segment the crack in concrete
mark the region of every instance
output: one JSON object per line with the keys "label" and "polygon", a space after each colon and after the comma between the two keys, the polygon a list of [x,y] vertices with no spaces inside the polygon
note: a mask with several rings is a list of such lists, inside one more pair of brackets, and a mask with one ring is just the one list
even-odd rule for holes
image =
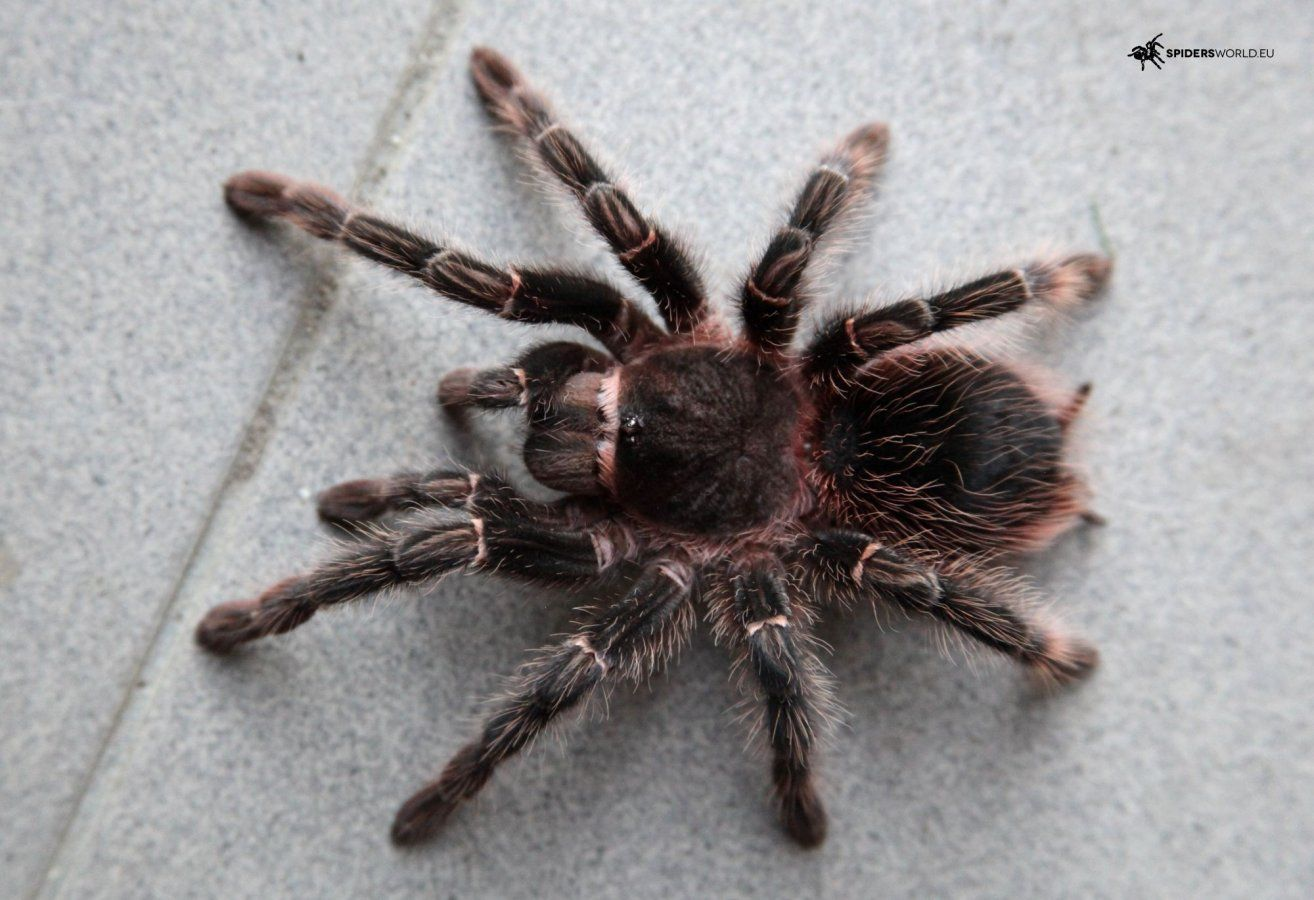
{"label": "crack in concrete", "polygon": [[[279,408],[293,395],[307,361],[340,294],[341,280],[346,261],[336,256],[319,272],[305,292],[297,315],[259,399],[242,432],[242,437],[223,480],[214,492],[195,537],[169,593],[156,612],[149,637],[125,686],[123,694],[77,792],[71,808],[53,843],[29,897],[52,894],[60,877],[59,862],[97,780],[110,747],[115,743],[144,671],[157,652],[162,630],[208,540],[218,513],[233,487],[252,476],[277,425]],[[464,13],[464,0],[435,0],[369,143],[358,164],[352,190],[353,197],[366,204],[375,197],[398,160],[407,150],[415,128],[415,114],[433,92],[441,66]]]}
{"label": "crack in concrete", "polygon": [[1116,259],[1116,253],[1104,225],[1100,209],[1096,200],[1092,199],[1089,202],[1089,210],[1093,226],[1096,232],[1099,243],[1106,256],[1111,260]]}
{"label": "crack in concrete", "polygon": [[[375,199],[392,168],[407,149],[415,126],[414,113],[431,93],[436,73],[460,19],[461,0],[437,0],[410,59],[362,157],[350,194],[354,200],[366,206]],[[340,295],[341,280],[349,263],[344,255],[334,254],[323,264],[305,294],[276,367],[246,428],[234,461],[220,491],[220,499],[233,484],[246,480],[254,473],[277,423],[277,412],[299,384],[305,362],[316,345],[321,331]]]}
{"label": "crack in concrete", "polygon": [[0,588],[6,587],[17,580],[22,570],[22,565],[19,559],[9,549],[3,536],[0,536]]}

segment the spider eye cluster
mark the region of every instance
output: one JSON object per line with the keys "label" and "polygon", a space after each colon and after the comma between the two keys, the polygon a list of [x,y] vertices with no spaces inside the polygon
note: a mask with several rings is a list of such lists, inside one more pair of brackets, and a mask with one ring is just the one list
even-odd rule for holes
{"label": "spider eye cluster", "polygon": [[625,364],[617,390],[616,445],[608,489],[622,506],[649,521],[689,534],[730,534],[766,523],[788,506],[798,483],[793,443],[799,408],[790,384],[750,354],[727,353],[717,345],[674,345]]}
{"label": "spider eye cluster", "polygon": [[636,444],[642,432],[644,424],[642,417],[635,413],[630,413],[623,416],[620,423],[619,432],[621,441],[628,446]]}

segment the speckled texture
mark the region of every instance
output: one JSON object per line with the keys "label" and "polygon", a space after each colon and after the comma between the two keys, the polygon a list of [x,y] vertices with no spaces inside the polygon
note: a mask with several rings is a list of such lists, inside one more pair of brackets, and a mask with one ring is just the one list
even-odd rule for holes
{"label": "speckled texture", "polygon": [[[392,812],[468,735],[481,698],[534,646],[570,621],[568,597],[472,578],[338,612],[224,661],[197,652],[190,629],[209,604],[250,593],[310,560],[323,539],[308,498],[324,484],[443,458],[485,459],[432,409],[432,387],[447,368],[509,357],[531,332],[460,310],[361,264],[343,268],[319,328],[276,379],[260,452],[218,491],[295,305],[314,287],[324,256],[244,230],[216,204],[215,184],[228,168],[269,163],[346,187],[390,96],[387,84],[340,97],[334,78],[364,78],[339,56],[392,42],[369,79],[395,79],[419,5],[382,21],[281,25],[277,43],[243,42],[278,126],[254,128],[236,112],[248,94],[210,88],[223,53],[195,49],[196,71],[137,88],[144,108],[180,106],[168,126],[215,157],[156,163],[127,147],[150,124],[121,114],[111,155],[129,172],[173,167],[158,228],[115,227],[88,269],[60,237],[118,214],[115,192],[45,204],[16,193],[15,177],[58,199],[92,172],[38,167],[5,145],[7,217],[21,201],[40,227],[6,243],[4,315],[20,324],[19,414],[5,413],[5,452],[21,461],[3,483],[5,600],[19,610],[20,636],[6,630],[3,679],[6,879],[29,885],[53,851],[47,896],[1303,896],[1314,886],[1314,730],[1309,723],[1312,547],[1309,289],[1314,112],[1304,55],[1314,36],[1314,15],[1294,1],[1242,12],[1221,3],[1083,10],[1032,4],[904,10],[860,2],[724,6],[678,0],[638,12],[604,0],[561,9],[527,2],[468,12],[440,59],[373,205],[503,255],[611,266],[564,208],[544,203],[478,109],[463,72],[469,46],[491,42],[516,60],[634,182],[638,197],[706,250],[710,281],[724,291],[764,239],[797,175],[826,143],[867,117],[891,123],[895,153],[868,229],[832,280],[838,296],[888,295],[1046,247],[1097,248],[1096,209],[1119,263],[1103,305],[1035,343],[1037,357],[1096,385],[1081,442],[1108,528],[1074,534],[1029,566],[1063,615],[1102,646],[1105,665],[1092,682],[1066,695],[1037,699],[1009,667],[948,660],[910,623],[882,633],[866,615],[824,626],[847,714],[824,759],[832,838],[813,854],[789,847],[772,821],[764,761],[743,755],[721,653],[702,637],[652,689],[614,694],[607,720],[578,723],[564,752],[548,746],[507,768],[434,846],[399,853],[385,839]],[[1275,46],[1274,61],[1175,61],[1143,75],[1125,53],[1161,29],[1167,45]],[[338,59],[281,101],[271,87],[295,80],[297,32],[343,43]],[[74,348],[56,322],[80,323],[78,292],[140,324],[133,339],[95,328]],[[214,302],[167,317],[138,311],[201,295],[183,271],[208,279]],[[93,773],[86,776],[137,657],[145,665]],[[107,417],[109,381],[150,415]],[[90,24],[54,13],[45,40],[71,40]],[[50,834],[85,778],[90,785],[63,842]],[[102,103],[67,104],[72,117],[114,116],[114,94]],[[106,40],[151,42],[139,28],[109,22]],[[105,485],[64,484],[83,465]],[[34,131],[23,138],[49,154],[57,138]],[[77,551],[46,549],[93,528]],[[306,136],[330,113],[337,119],[317,143]],[[172,595],[159,635],[142,633]]]}
{"label": "speckled texture", "polygon": [[344,0],[315,0],[283,13],[255,0],[205,4],[158,0],[140,4],[0,2],[0,285],[0,605],[0,895],[17,896],[35,887],[86,782],[205,522],[311,283],[309,260],[275,258],[265,240],[231,226],[217,183],[240,163],[313,168],[331,180],[352,183],[426,12],[422,4],[384,0],[367,10]]}

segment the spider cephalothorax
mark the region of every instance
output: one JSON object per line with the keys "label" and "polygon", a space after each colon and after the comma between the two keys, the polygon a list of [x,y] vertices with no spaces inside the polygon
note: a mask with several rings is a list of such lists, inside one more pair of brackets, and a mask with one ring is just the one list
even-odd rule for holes
{"label": "spider cephalothorax", "polygon": [[816,615],[864,599],[925,616],[1058,682],[1084,676],[1095,665],[1096,652],[1032,608],[1025,587],[997,562],[1002,553],[1041,547],[1085,511],[1081,483],[1064,460],[1066,432],[1086,397],[1085,388],[1057,400],[1016,366],[930,336],[1029,306],[1066,308],[1092,295],[1108,274],[1108,260],[1084,254],[1007,269],[942,293],[832,318],[800,349],[793,344],[809,267],[876,176],[888,142],[882,125],[859,128],[812,169],[783,226],[740,286],[738,334],[709,306],[700,276],[681,246],[637,208],[504,58],[481,48],[471,58],[476,88],[492,115],[525,142],[532,158],[570,191],[623,266],[657,303],[664,329],[606,281],[557,269],[497,265],[427,239],[361,211],[326,188],[267,173],[243,172],[225,186],[229,205],[249,218],[286,220],[418,279],[441,294],[511,320],[579,325],[606,350],[566,341],[538,345],[507,366],[451,372],[439,384],[439,402],[460,422],[471,409],[521,408],[527,421],[523,460],[535,479],[568,495],[557,502],[531,502],[495,476],[453,468],[341,484],[320,495],[319,510],[325,521],[362,527],[336,557],[249,600],[219,605],[198,625],[197,640],[214,652],[297,627],[321,608],[397,585],[425,582],[461,568],[580,588],[626,586],[572,633],[537,653],[475,739],[397,813],[392,837],[408,843],[429,835],[488,781],[497,765],[613,677],[644,678],[687,638],[703,604],[717,640],[732,647],[758,701],[783,823],[792,837],[810,847],[825,838],[826,821],[813,776],[813,753],[828,701],[827,679],[809,631]]}

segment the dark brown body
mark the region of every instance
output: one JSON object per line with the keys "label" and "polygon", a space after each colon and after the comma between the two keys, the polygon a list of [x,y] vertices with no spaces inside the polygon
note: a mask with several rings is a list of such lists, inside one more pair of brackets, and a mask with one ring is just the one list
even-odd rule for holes
{"label": "dark brown body", "polygon": [[870,530],[889,542],[951,554],[1017,550],[1043,544],[1080,513],[1079,483],[1064,462],[1065,429],[1059,415],[1016,370],[968,351],[912,348],[887,356],[861,372],[847,395],[831,397],[819,407],[808,441],[813,446],[811,479],[829,516],[840,525]]}
{"label": "dark brown body", "polygon": [[974,554],[1022,549],[1045,542],[1079,513],[1078,482],[1064,462],[1065,429],[1059,415],[1016,369],[963,349],[907,348],[861,370],[847,392],[814,398],[794,369],[780,367],[753,354],[713,344],[663,345],[624,366],[619,393],[620,431],[609,492],[628,512],[657,530],[707,538],[715,546],[725,535],[773,540],[772,525],[804,514],[815,521],[872,531],[887,542],[949,554]]}
{"label": "dark brown body", "polygon": [[334,557],[251,598],[218,605],[197,625],[197,641],[214,653],[295,629],[323,608],[462,569],[589,591],[594,604],[571,632],[536,653],[494,706],[479,732],[397,814],[391,835],[400,844],[426,839],[555,719],[619,676],[641,680],[673,655],[702,617],[733,654],[760,714],[755,723],[771,754],[771,779],[785,831],[804,847],[821,844],[828,826],[814,771],[818,733],[828,714],[829,682],[810,628],[818,615],[861,601],[892,605],[1009,657],[1048,682],[1067,682],[1090,673],[1096,650],[1035,611],[1019,581],[992,560],[998,553],[1041,546],[1080,511],[1078,483],[1064,460],[1065,429],[1082,405],[1084,389],[1052,403],[1017,369],[966,350],[931,345],[932,336],[1027,307],[1062,308],[1090,297],[1109,274],[1109,261],[1086,253],[1008,268],[933,295],[826,318],[804,345],[794,346],[811,263],[873,182],[887,149],[888,131],[877,123],[855,129],[811,169],[785,219],[743,280],[734,303],[738,330],[711,305],[698,268],[678,240],[645,215],[506,59],[481,48],[470,59],[475,89],[494,119],[517,137],[548,177],[560,183],[662,317],[659,324],[613,283],[566,268],[502,264],[453,248],[357,208],[325,187],[265,172],[239,173],[225,186],[229,206],[251,220],[284,220],[418,280],[441,295],[507,320],[577,326],[598,344],[559,341],[534,347],[508,365],[448,373],[438,399],[458,423],[477,410],[519,409],[528,427],[522,457],[534,478],[569,495],[555,502],[534,502],[495,474],[448,467],[339,484],[320,495],[319,515],[355,535]]}
{"label": "dark brown body", "polygon": [[787,515],[798,504],[803,483],[802,423],[808,416],[806,396],[792,374],[754,355],[710,343],[663,347],[624,366],[619,395],[619,434],[612,488],[616,500],[638,517],[680,533],[717,538],[760,530]]}

